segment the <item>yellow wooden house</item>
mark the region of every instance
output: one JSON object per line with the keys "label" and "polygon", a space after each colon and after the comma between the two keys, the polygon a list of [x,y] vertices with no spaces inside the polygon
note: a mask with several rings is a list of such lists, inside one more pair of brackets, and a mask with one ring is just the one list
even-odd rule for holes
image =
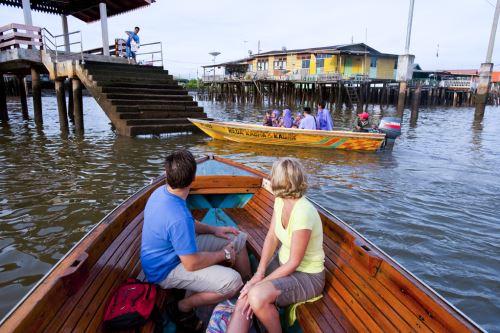
{"label": "yellow wooden house", "polygon": [[382,53],[363,43],[351,44],[289,50],[284,49],[257,54],[245,59],[218,65],[219,66],[226,66],[226,74],[231,74],[231,68],[239,68],[239,72],[247,78],[272,79],[291,79],[302,80],[323,78],[330,79],[347,79],[366,78],[385,80],[395,80],[396,74],[398,55]]}

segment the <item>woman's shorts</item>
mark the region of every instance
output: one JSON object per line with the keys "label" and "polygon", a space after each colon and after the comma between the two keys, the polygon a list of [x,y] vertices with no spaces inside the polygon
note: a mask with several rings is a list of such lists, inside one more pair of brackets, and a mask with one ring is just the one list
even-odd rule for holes
{"label": "woman's shorts", "polygon": [[[271,282],[275,288],[281,291],[275,302],[277,306],[282,307],[305,301],[318,296],[322,293],[325,283],[325,271],[318,273],[307,273],[296,271],[295,272],[285,277],[271,280]],[[270,274],[280,266],[278,256],[276,253],[266,269],[266,275]]]}

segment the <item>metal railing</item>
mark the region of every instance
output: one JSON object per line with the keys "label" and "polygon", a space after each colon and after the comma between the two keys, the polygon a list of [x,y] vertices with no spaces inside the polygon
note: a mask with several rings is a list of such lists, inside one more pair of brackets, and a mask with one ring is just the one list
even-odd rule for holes
{"label": "metal railing", "polygon": [[[162,42],[154,42],[150,43],[140,44],[139,51],[136,52],[136,58],[137,64],[141,65],[152,66],[159,66],[163,67],[163,51]],[[126,57],[126,43],[125,39],[115,39],[115,46],[110,46],[112,52],[117,56],[122,57]]]}
{"label": "metal railing", "polygon": [[41,32],[41,28],[40,27],[24,25],[15,23],[11,23],[4,26],[0,27],[0,50],[7,50],[13,48],[17,49],[22,47],[24,44],[28,49],[39,48],[40,50],[44,48],[43,47]]}
{"label": "metal railing", "polygon": [[289,73],[281,75],[272,75],[266,71],[258,71],[256,72],[247,72],[244,74],[234,75],[217,75],[209,74],[203,75],[202,80],[204,82],[213,82],[235,80],[265,80],[288,81],[326,82],[341,81],[339,80],[362,82],[371,80],[367,75],[355,74],[343,74],[336,72],[314,74],[294,73]]}
{"label": "metal railing", "polygon": [[[76,31],[64,34],[57,35],[53,35],[50,31],[43,27],[43,43],[47,52],[55,54],[55,62],[58,63],[60,58],[72,59],[74,55],[78,55],[82,63],[84,63],[83,51],[82,36],[81,31]],[[71,45],[79,45],[80,47],[78,52],[71,52]],[[79,37],[79,40],[73,42],[69,39],[73,36]],[[58,41],[62,38],[63,42],[61,43]],[[68,39],[68,43],[66,43],[66,36]]]}

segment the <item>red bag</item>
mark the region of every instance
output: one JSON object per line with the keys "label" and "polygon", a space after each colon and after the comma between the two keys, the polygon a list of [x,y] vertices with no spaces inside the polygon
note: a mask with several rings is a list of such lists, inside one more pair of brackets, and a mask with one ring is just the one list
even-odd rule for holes
{"label": "red bag", "polygon": [[138,327],[144,324],[151,315],[155,306],[157,292],[156,285],[142,282],[133,278],[129,278],[126,283],[122,284],[113,292],[108,301],[104,314],[104,325],[106,329],[120,330]]}

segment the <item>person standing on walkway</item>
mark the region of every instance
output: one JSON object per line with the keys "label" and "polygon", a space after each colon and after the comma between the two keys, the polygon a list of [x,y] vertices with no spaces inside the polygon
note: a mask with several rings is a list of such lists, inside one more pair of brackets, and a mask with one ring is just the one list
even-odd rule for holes
{"label": "person standing on walkway", "polygon": [[131,64],[133,60],[134,65],[136,62],[136,52],[138,51],[140,44],[140,40],[138,34],[140,30],[140,28],[136,26],[133,32],[131,31],[125,31],[125,32],[128,36],[128,38],[126,42],[126,54],[129,65],[130,64]]}
{"label": "person standing on walkway", "polygon": [[325,102],[320,102],[318,106],[317,121],[317,128],[320,130],[324,130],[329,131],[333,130],[333,121],[331,117],[330,112],[329,110],[325,108],[326,104]]}

